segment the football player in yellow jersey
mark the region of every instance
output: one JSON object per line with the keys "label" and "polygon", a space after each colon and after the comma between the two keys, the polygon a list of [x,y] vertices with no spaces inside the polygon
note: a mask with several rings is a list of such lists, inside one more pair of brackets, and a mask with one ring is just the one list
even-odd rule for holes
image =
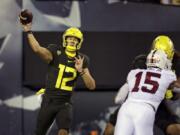
{"label": "football player in yellow jersey", "polygon": [[[160,107],[159,111],[157,112],[156,119],[156,125],[157,125],[167,133],[165,134],[172,135],[179,135],[180,133],[180,123],[177,122],[175,117],[169,113],[168,109],[165,109],[169,107],[166,104],[166,101],[173,100],[174,94],[170,88],[169,90],[167,90],[165,97],[166,99],[167,100],[163,102],[161,106]],[[177,76],[177,83],[180,83],[180,57],[179,52],[174,49],[174,45],[172,41],[169,36],[163,35],[158,35],[154,40],[152,44],[152,50],[162,50],[166,53],[169,60],[169,65],[171,66],[172,64],[172,71],[173,69]],[[170,117],[171,116],[173,117]]]}
{"label": "football player in yellow jersey", "polygon": [[68,135],[71,122],[72,118],[72,104],[71,99],[72,93],[76,83],[78,76],[82,77],[82,79],[88,89],[93,90],[96,88],[95,81],[90,72],[88,68],[88,64],[89,62],[88,57],[84,54],[80,53],[80,49],[83,41],[83,35],[81,31],[77,28],[73,27],[69,28],[64,32],[63,37],[63,41],[62,46],[58,45],[51,44],[46,48],[41,46],[33,34],[31,30],[32,22],[24,25],[22,24],[23,29],[25,33],[26,31],[29,44],[33,51],[41,57],[44,61],[48,63],[48,68],[45,91],[42,101],[41,106],[37,120],[37,124],[35,132],[35,135],[45,135],[48,129],[54,120],[55,118],[58,128],[58,135]]}

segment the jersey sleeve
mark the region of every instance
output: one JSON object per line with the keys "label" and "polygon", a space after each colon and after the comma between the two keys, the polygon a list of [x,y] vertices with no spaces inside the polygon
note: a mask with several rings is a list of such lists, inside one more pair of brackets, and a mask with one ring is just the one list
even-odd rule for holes
{"label": "jersey sleeve", "polygon": [[50,45],[49,44],[47,48],[52,54],[54,58],[57,54],[58,46],[55,44],[51,44]]}
{"label": "jersey sleeve", "polygon": [[138,72],[141,70],[139,69],[135,69],[131,70],[128,74],[127,79],[127,84],[131,78]]}
{"label": "jersey sleeve", "polygon": [[88,68],[89,66],[90,60],[88,56],[84,54],[80,54],[82,53],[78,54],[82,57],[84,57],[83,66],[83,68]]}
{"label": "jersey sleeve", "polygon": [[133,70],[131,70],[128,74],[126,80],[127,78],[126,82],[128,83],[132,75]]}
{"label": "jersey sleeve", "polygon": [[120,87],[118,92],[114,100],[115,102],[115,104],[122,104],[125,100],[127,97],[129,91],[128,90],[128,84],[126,83],[121,87]]}
{"label": "jersey sleeve", "polygon": [[90,60],[88,56],[84,55],[84,57],[83,68],[88,68],[89,66]]}
{"label": "jersey sleeve", "polygon": [[170,70],[166,71],[167,76],[169,81],[170,81],[171,84],[172,82],[177,80],[177,79],[176,75],[173,71]]}

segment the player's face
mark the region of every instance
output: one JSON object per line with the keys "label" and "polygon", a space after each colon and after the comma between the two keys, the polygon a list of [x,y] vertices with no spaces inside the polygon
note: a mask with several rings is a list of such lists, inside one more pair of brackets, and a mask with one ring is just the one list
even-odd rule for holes
{"label": "player's face", "polygon": [[73,46],[76,47],[79,42],[79,41],[76,37],[70,36],[66,38],[67,45]]}

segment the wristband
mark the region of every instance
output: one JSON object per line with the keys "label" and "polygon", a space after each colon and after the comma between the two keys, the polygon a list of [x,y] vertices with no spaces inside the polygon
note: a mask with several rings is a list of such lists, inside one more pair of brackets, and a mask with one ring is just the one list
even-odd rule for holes
{"label": "wristband", "polygon": [[81,71],[83,72],[80,72],[80,76],[83,76],[85,73],[85,71]]}
{"label": "wristband", "polygon": [[33,32],[30,30],[25,33],[29,34],[32,34]]}

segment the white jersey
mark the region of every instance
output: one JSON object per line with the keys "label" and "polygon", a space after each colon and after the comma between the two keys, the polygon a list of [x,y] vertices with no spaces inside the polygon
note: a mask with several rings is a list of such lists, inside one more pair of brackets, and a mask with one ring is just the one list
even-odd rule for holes
{"label": "white jersey", "polygon": [[131,70],[128,75],[127,79],[129,90],[128,100],[134,100],[136,101],[149,103],[152,104],[156,110],[162,100],[164,99],[165,93],[171,83],[176,80],[176,76],[175,73],[170,70],[160,70],[156,68],[152,68],[150,69],[139,69]]}

